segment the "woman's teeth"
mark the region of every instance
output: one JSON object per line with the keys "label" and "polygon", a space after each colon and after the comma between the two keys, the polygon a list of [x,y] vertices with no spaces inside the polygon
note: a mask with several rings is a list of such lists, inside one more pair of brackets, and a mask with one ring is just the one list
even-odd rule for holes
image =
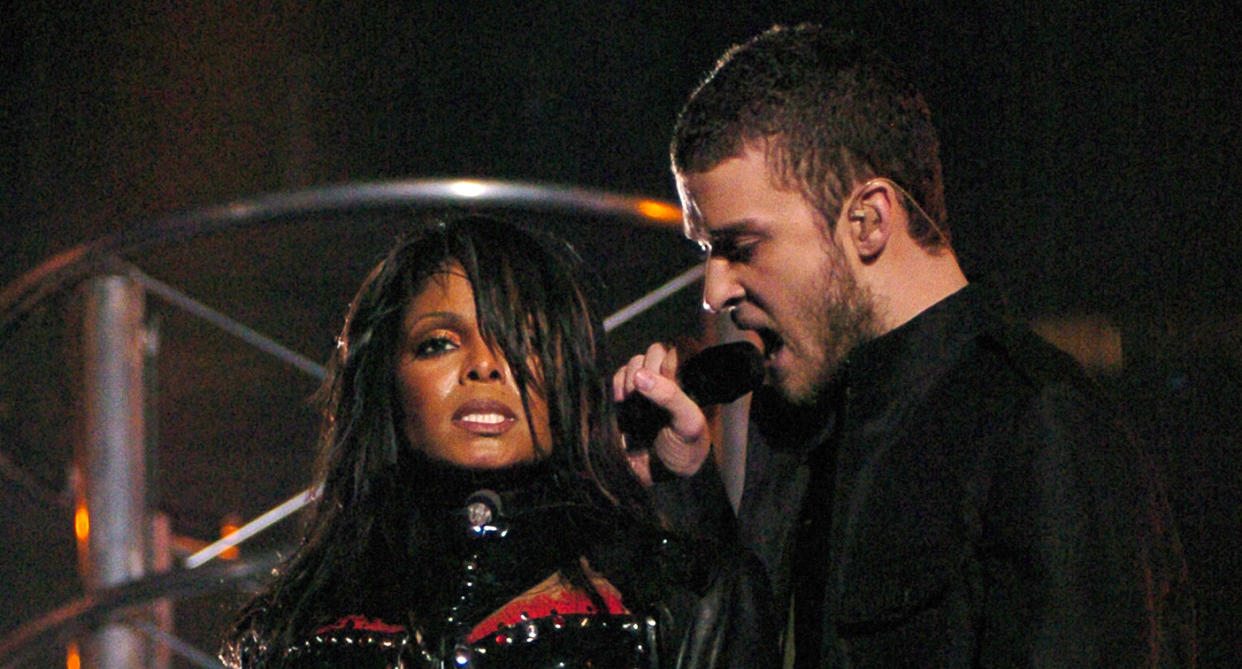
{"label": "woman's teeth", "polygon": [[468,422],[491,424],[498,424],[507,420],[506,417],[499,414],[469,414],[462,417],[461,421]]}

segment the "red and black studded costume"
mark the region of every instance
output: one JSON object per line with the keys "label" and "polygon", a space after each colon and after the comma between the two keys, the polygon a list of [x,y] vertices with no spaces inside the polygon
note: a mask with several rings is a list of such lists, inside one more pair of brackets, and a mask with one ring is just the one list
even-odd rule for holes
{"label": "red and black studded costume", "polygon": [[[742,657],[760,657],[771,645],[760,628],[768,622],[763,604],[723,606],[725,600],[737,602],[737,570],[720,563],[721,551],[665,533],[620,525],[592,506],[564,501],[554,485],[541,478],[511,490],[480,489],[463,495],[461,484],[438,486],[434,495],[419,495],[415,502],[410,542],[421,547],[408,562],[392,568],[392,588],[411,604],[402,612],[343,611],[312,628],[300,642],[279,647],[254,632],[227,646],[221,656],[227,665],[238,667],[474,668],[505,667],[532,669],[587,666],[602,669],[674,667],[749,666]],[[586,559],[593,576],[589,584],[570,583],[563,566]],[[456,495],[457,504],[443,504],[446,495]],[[755,615],[737,616],[739,608]],[[717,611],[730,611],[728,620]]]}

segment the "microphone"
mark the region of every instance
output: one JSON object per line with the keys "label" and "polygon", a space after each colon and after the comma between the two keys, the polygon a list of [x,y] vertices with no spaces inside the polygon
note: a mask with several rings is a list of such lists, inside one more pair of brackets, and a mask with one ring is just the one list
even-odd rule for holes
{"label": "microphone", "polygon": [[[762,354],[752,343],[743,340],[710,347],[687,360],[679,369],[678,378],[683,391],[700,407],[704,407],[731,402],[758,388],[764,379],[764,362]],[[618,424],[621,430],[644,447],[669,420],[668,412],[636,391],[618,405]]]}

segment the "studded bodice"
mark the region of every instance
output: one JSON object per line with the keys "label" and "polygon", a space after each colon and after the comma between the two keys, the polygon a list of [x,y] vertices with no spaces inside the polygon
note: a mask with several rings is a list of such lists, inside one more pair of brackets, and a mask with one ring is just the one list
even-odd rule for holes
{"label": "studded bodice", "polygon": [[377,667],[460,668],[519,667],[526,669],[590,666],[604,669],[658,666],[657,617],[626,609],[617,590],[601,577],[593,585],[599,596],[592,599],[579,588],[568,587],[562,567],[583,558],[585,538],[596,529],[585,509],[558,501],[539,486],[503,495],[483,489],[467,496],[464,505],[448,508],[420,504],[413,541],[426,544],[417,553],[431,558],[417,560],[407,588],[412,594],[411,612],[405,621],[384,621],[349,615],[319,628],[309,638],[283,652],[283,667]]}
{"label": "studded bodice", "polygon": [[459,642],[445,655],[428,648],[428,640],[415,630],[362,618],[345,618],[285,652],[280,666],[306,668],[320,667],[383,668],[487,669],[491,668],[554,669],[589,666],[603,669],[646,668],[659,666],[656,648],[657,623],[654,618],[630,615],[556,614],[504,626],[474,642]]}

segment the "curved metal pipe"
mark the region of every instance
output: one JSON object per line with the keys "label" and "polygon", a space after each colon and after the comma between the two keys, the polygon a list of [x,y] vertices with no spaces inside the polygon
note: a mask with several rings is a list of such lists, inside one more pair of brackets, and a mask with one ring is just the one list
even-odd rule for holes
{"label": "curved metal pipe", "polygon": [[0,292],[0,337],[7,336],[28,310],[48,296],[108,265],[117,254],[140,250],[157,244],[187,241],[197,237],[247,227],[294,216],[363,209],[414,205],[427,206],[491,206],[625,217],[653,227],[678,228],[681,220],[681,210],[669,202],[584,188],[539,183],[455,178],[451,179],[421,179],[375,182],[356,182],[266,195],[166,216],[122,232],[63,251],[14,280]]}

